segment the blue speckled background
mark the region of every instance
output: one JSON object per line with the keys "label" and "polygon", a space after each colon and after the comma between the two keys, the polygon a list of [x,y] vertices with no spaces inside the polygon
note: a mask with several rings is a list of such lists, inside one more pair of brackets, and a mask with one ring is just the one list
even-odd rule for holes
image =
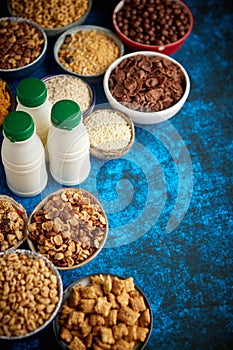
{"label": "blue speckled background", "polygon": [[[144,291],[151,304],[154,321],[153,330],[146,350],[194,349],[203,350],[218,350],[233,349],[233,247],[232,230],[233,226],[232,207],[232,149],[233,45],[233,6],[231,0],[187,0],[186,2],[192,10],[195,20],[193,31],[185,44],[173,57],[183,65],[189,74],[191,82],[191,90],[187,101],[181,111],[168,122],[152,126],[137,125],[135,129],[136,136],[134,146],[126,156],[121,159],[106,162],[92,158],[92,169],[89,177],[81,186],[96,195],[103,204],[108,216],[110,228],[107,245],[91,263],[76,270],[61,272],[64,288],[77,279],[91,273],[105,272],[116,273],[123,276],[133,276],[137,285]],[[25,350],[45,350],[58,348],[51,326],[44,333],[21,342],[0,343],[0,349]],[[116,2],[93,0],[93,8],[85,24],[93,24],[112,28],[111,13]],[[41,195],[29,199],[16,197],[7,188],[2,164],[0,164],[0,192],[12,196],[23,204],[29,214],[38,202],[45,196],[61,186],[50,178],[48,185]],[[60,72],[52,56],[52,51],[54,42],[50,41],[47,55],[44,65],[32,75],[40,78],[48,74]],[[97,97],[97,106],[106,103],[101,81],[94,83]],[[1,0],[0,16],[7,15],[5,1]],[[18,81],[8,82],[15,92]]]}

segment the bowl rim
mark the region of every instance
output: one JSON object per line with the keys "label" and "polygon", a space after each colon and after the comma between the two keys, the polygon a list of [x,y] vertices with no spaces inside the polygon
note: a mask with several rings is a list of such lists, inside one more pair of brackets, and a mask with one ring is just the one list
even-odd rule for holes
{"label": "bowl rim", "polygon": [[76,269],[80,267],[85,265],[93,260],[101,251],[104,247],[106,240],[107,240],[109,227],[107,215],[102,205],[98,199],[90,192],[82,188],[78,187],[63,187],[52,192],[42,199],[35,207],[29,216],[28,221],[26,239],[27,239],[27,243],[31,251],[38,253],[36,249],[35,248],[34,243],[30,240],[29,235],[28,226],[31,222],[32,217],[35,212],[41,209],[50,198],[54,196],[62,193],[68,191],[72,191],[76,192],[81,191],[82,193],[86,193],[90,196],[91,196],[94,201],[98,205],[102,212],[106,220],[106,226],[103,239],[102,240],[98,249],[90,256],[82,261],[78,264],[72,266],[68,266],[62,267],[55,264],[50,260],[51,263],[55,266],[57,270],[66,271]]}
{"label": "bowl rim", "polygon": [[51,261],[41,254],[27,249],[15,249],[17,250],[12,249],[4,252],[0,252],[0,257],[4,255],[5,254],[10,254],[25,255],[28,257],[36,258],[40,258],[44,260],[49,268],[56,276],[58,280],[58,297],[59,299],[55,308],[51,314],[51,316],[40,326],[33,331],[31,331],[21,336],[0,336],[0,340],[22,340],[31,336],[33,336],[43,330],[53,321],[57,314],[59,310],[62,303],[63,295],[63,285],[61,277],[58,271]]}
{"label": "bowl rim", "polygon": [[137,46],[138,51],[139,50],[153,50],[157,47],[158,51],[162,51],[169,48],[170,49],[177,46],[178,45],[183,43],[191,33],[194,25],[194,18],[190,8],[181,0],[174,0],[179,3],[187,10],[190,20],[190,25],[188,30],[183,37],[182,37],[174,42],[168,44],[162,45],[149,45],[140,43],[133,40],[125,35],[120,29],[117,24],[116,19],[116,13],[123,7],[125,0],[121,0],[116,6],[113,11],[112,18],[114,29],[120,37],[121,35],[124,40],[125,40],[126,45],[132,45]]}
{"label": "bowl rim", "polygon": [[[77,284],[82,284],[84,287],[88,285],[92,276],[100,275],[100,274],[106,277],[108,274],[112,278],[117,277],[120,279],[124,280],[133,276],[125,277],[114,273],[106,272],[99,272],[95,273],[89,274],[79,278],[66,287],[66,288],[63,293],[63,297],[61,305],[65,304],[64,303],[68,298],[71,292],[73,287],[79,285]],[[147,297],[144,292],[134,281],[134,285],[136,290],[138,290],[140,294],[143,298],[150,313],[150,320],[149,331],[147,335],[146,340],[142,343],[138,343],[135,348],[135,346],[134,345],[134,350],[143,350],[148,343],[149,340],[152,332],[153,326],[153,314],[151,305],[148,298]],[[63,342],[58,333],[60,328],[59,325],[58,320],[59,314],[57,314],[54,319],[53,322],[53,329],[55,336],[56,339],[58,343],[62,348],[64,350],[68,350],[67,345]],[[133,279],[135,280],[134,276]]]}
{"label": "bowl rim", "polygon": [[[165,54],[159,52],[151,51],[135,51],[120,57],[111,64],[106,71],[103,80],[103,85],[106,96],[110,98],[114,104],[116,109],[120,104],[121,109],[127,113],[133,112],[136,117],[140,118],[146,113],[146,116],[149,117],[160,116],[161,118],[168,119],[166,116],[168,113],[174,109],[174,107],[186,100],[189,94],[190,90],[190,79],[188,74],[184,67],[178,61],[171,57]],[[136,55],[155,56],[161,57],[169,60],[180,67],[184,75],[186,84],[184,92],[180,100],[170,107],[161,111],[156,112],[145,112],[135,111],[122,104],[115,99],[110,92],[108,83],[111,73],[116,66],[118,66],[121,61],[129,57],[136,56]]]}
{"label": "bowl rim", "polygon": [[47,81],[56,77],[67,76],[71,76],[71,77],[79,79],[85,83],[86,83],[87,86],[91,94],[91,99],[92,97],[91,103],[89,107],[83,114],[83,119],[85,119],[93,110],[95,106],[96,102],[96,93],[94,88],[91,82],[87,81],[84,76],[80,76],[76,75],[71,72],[63,72],[65,73],[51,74],[47,75],[41,78],[41,79],[44,83]]}
{"label": "bowl rim", "polygon": [[[62,31],[70,29],[76,23],[77,23],[82,20],[84,21],[87,17],[89,14],[91,10],[93,0],[89,0],[89,3],[88,8],[84,15],[75,21],[65,26],[61,27],[50,28],[46,27],[41,27],[49,37],[51,32],[51,34],[55,34],[58,32],[62,32]],[[7,5],[8,11],[11,15],[12,13],[12,12],[10,4],[10,0],[7,0]]]}
{"label": "bowl rim", "polygon": [[48,45],[48,41],[47,36],[44,30],[36,23],[32,21],[25,18],[9,16],[10,17],[4,17],[0,18],[0,22],[4,20],[11,20],[15,22],[25,22],[32,25],[38,30],[42,33],[44,40],[44,44],[42,52],[40,54],[35,60],[28,64],[21,67],[10,69],[0,69],[0,73],[1,72],[5,74],[10,73],[16,72],[14,73],[20,72],[25,69],[27,69],[31,67],[35,64],[39,62],[45,54],[47,50]]}
{"label": "bowl rim", "polygon": [[58,55],[60,48],[64,41],[67,35],[70,35],[82,30],[87,31],[95,30],[100,32],[104,32],[107,36],[114,40],[120,51],[119,56],[120,58],[124,53],[124,45],[120,38],[111,29],[104,27],[96,25],[86,24],[88,25],[81,25],[75,26],[72,28],[62,33],[57,39],[54,45],[54,49],[53,49],[55,61],[60,67],[61,68],[67,72],[77,76],[79,77],[83,77],[87,79],[100,77],[104,75],[105,72],[99,74],[87,75],[78,74],[69,70],[63,66],[60,62],[58,58]]}

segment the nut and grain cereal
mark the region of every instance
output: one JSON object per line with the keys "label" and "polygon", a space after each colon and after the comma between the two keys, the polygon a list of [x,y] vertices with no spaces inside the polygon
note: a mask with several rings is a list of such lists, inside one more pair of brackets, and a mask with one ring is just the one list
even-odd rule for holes
{"label": "nut and grain cereal", "polygon": [[139,54],[123,59],[122,61],[111,73],[109,79],[109,88],[112,95],[118,102],[134,110],[146,112],[156,112],[164,110],[174,105],[180,100],[184,93],[186,85],[185,81],[185,77],[180,67],[168,59],[157,56],[148,56]]}
{"label": "nut and grain cereal", "polygon": [[72,23],[84,16],[88,10],[89,6],[89,0],[38,0],[34,1],[22,0],[11,0],[10,5],[13,16],[26,18],[31,20],[35,22],[44,28],[58,28],[63,27]]}
{"label": "nut and grain cereal", "polygon": [[76,190],[69,189],[56,194],[52,194],[41,208],[33,213],[28,228],[29,233],[28,237],[33,244],[35,250],[43,255],[53,262],[56,267],[65,268],[78,265],[92,256],[101,246],[106,238],[107,230],[107,219],[103,210],[92,195],[86,191],[80,189]]}
{"label": "nut and grain cereal", "polygon": [[33,24],[14,20],[12,19],[4,19],[0,21],[0,69],[7,69],[5,70],[16,69],[25,66],[31,63],[37,59],[40,55],[44,49],[45,41],[43,36],[40,30],[36,28]]}
{"label": "nut and grain cereal", "polygon": [[4,119],[9,112],[10,106],[11,108],[11,103],[12,103],[10,95],[7,90],[7,86],[5,81],[0,80],[0,125],[2,125]]}
{"label": "nut and grain cereal", "polygon": [[133,278],[131,277],[125,279],[114,276],[106,275],[95,275],[90,277],[90,283],[85,286],[81,284],[73,286],[70,294],[60,309],[58,316],[59,332],[60,338],[67,344],[67,348],[71,350],[75,349],[84,350],[92,349],[95,350],[105,349],[118,350],[133,350],[137,344],[144,342],[148,336],[151,323],[150,311],[144,298],[137,288],[135,287]]}
{"label": "nut and grain cereal", "polygon": [[31,252],[18,250],[0,255],[0,337],[11,337],[24,336],[42,326],[51,316],[58,305],[60,299],[59,295],[58,278],[43,258],[31,255]]}
{"label": "nut and grain cereal", "polygon": [[80,78],[69,75],[61,75],[54,77],[52,77],[44,81],[47,89],[49,99],[53,105],[57,101],[64,99],[69,99],[75,101],[80,107],[82,114],[86,112],[90,108],[93,98],[92,92],[86,83],[82,80]]}
{"label": "nut and grain cereal", "polygon": [[64,41],[59,49],[58,56],[60,63],[68,70],[77,74],[86,76],[91,75],[96,75],[104,73],[110,64],[114,61],[120,56],[120,52],[119,48],[112,38],[106,35],[105,32],[94,30],[80,30],[74,33],[67,35]]}
{"label": "nut and grain cereal", "polygon": [[180,39],[188,32],[190,25],[190,20],[188,12],[181,2],[172,0],[151,0],[147,1],[137,0],[125,0],[122,9],[116,13],[116,22],[123,34],[132,40],[142,44],[151,45],[157,45],[161,46],[169,44]]}
{"label": "nut and grain cereal", "polygon": [[0,251],[2,252],[19,245],[26,237],[27,216],[25,211],[20,204],[15,201],[9,197],[4,195],[0,195]]}

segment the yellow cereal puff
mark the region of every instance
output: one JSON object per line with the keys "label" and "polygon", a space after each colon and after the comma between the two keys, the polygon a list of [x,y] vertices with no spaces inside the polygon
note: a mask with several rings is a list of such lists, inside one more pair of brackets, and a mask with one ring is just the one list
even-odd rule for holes
{"label": "yellow cereal puff", "polygon": [[104,286],[103,284],[103,289],[105,294],[109,294],[111,292],[112,286],[112,280],[110,275],[107,275],[105,279]]}
{"label": "yellow cereal puff", "polygon": [[115,309],[112,310],[111,309],[108,315],[105,319],[105,326],[109,327],[110,325],[110,327],[116,325],[117,323],[117,319],[118,311]]}
{"label": "yellow cereal puff", "polygon": [[77,285],[79,286],[76,286],[72,288],[72,292],[69,297],[68,299],[68,303],[70,307],[76,307],[81,299],[81,291],[83,288],[83,286],[81,285]]}
{"label": "yellow cereal puff", "polygon": [[111,304],[111,308],[115,309],[119,309],[120,306],[119,305],[116,301],[116,297],[113,293],[109,293],[108,296],[108,300]]}
{"label": "yellow cereal puff", "polygon": [[128,327],[123,323],[118,323],[117,325],[113,326],[113,335],[115,339],[118,339],[123,338],[123,337],[128,335]]}
{"label": "yellow cereal puff", "polygon": [[65,341],[66,343],[70,343],[73,337],[71,333],[67,328],[61,327],[60,334],[61,339]]}
{"label": "yellow cereal puff", "polygon": [[95,325],[102,326],[105,324],[105,318],[103,316],[96,314],[91,314],[90,317],[90,324],[93,326],[97,326]]}
{"label": "yellow cereal puff", "polygon": [[85,313],[92,313],[94,312],[95,304],[96,304],[96,300],[94,299],[82,299],[79,304],[80,306],[80,310],[84,312]]}
{"label": "yellow cereal puff", "polygon": [[67,323],[70,328],[73,325],[77,325],[81,324],[84,320],[84,318],[85,314],[83,312],[79,311],[71,311],[73,312],[69,315],[68,322],[69,323]]}
{"label": "yellow cereal puff", "polygon": [[148,333],[149,329],[148,331],[148,328],[142,327],[137,327],[136,334],[136,340],[140,342],[144,342]]}
{"label": "yellow cereal puff", "polygon": [[85,344],[87,348],[92,348],[93,340],[93,334],[89,334],[85,339]]}
{"label": "yellow cereal puff", "polygon": [[139,323],[141,327],[145,327],[149,325],[151,320],[150,319],[150,313],[149,309],[146,309],[146,310],[142,312],[140,317],[139,319]]}
{"label": "yellow cereal puff", "polygon": [[81,340],[76,336],[75,336],[71,343],[68,345],[68,349],[71,350],[86,350],[86,347],[82,340]]}
{"label": "yellow cereal puff", "polygon": [[137,326],[135,325],[133,326],[129,326],[127,327],[128,333],[126,337],[124,337],[125,340],[129,342],[134,341],[136,341],[137,337]]}
{"label": "yellow cereal puff", "polygon": [[95,287],[91,285],[87,286],[81,290],[81,294],[82,298],[87,299],[93,299],[97,298]]}
{"label": "yellow cereal puff", "polygon": [[136,342],[130,342],[130,343],[124,340],[125,339],[121,339],[119,340],[113,345],[111,350],[133,350],[135,343]]}
{"label": "yellow cereal puff", "polygon": [[99,297],[97,300],[94,310],[97,314],[101,314],[103,317],[107,317],[109,313],[111,308],[111,304],[107,301],[106,300],[105,298]]}
{"label": "yellow cereal puff", "polygon": [[116,343],[115,342],[115,340],[113,336],[112,329],[107,327],[101,327],[100,330],[100,336],[103,343],[112,344]]}
{"label": "yellow cereal puff", "polygon": [[91,278],[90,278],[92,283],[95,284],[103,285],[105,280],[102,274],[98,275],[91,276]]}
{"label": "yellow cereal puff", "polygon": [[114,277],[112,281],[112,292],[116,295],[120,295],[123,290],[124,286],[124,281],[118,278],[119,277]]}
{"label": "yellow cereal puff", "polygon": [[102,285],[98,284],[93,284],[92,286],[97,297],[101,297],[105,295],[104,294],[103,290]]}
{"label": "yellow cereal puff", "polygon": [[135,290],[134,279],[131,277],[128,278],[124,280],[124,285],[127,292],[130,292]]}
{"label": "yellow cereal puff", "polygon": [[126,291],[125,288],[121,293],[121,294],[116,297],[118,298],[116,298],[118,303],[122,306],[127,306],[129,302],[129,295]]}
{"label": "yellow cereal puff", "polygon": [[136,322],[138,319],[140,315],[138,312],[133,311],[130,307],[126,306],[122,307],[121,307],[120,311],[119,309],[118,318],[119,320],[130,326],[133,326]]}
{"label": "yellow cereal puff", "polygon": [[92,349],[95,350],[104,350],[106,349],[102,349],[104,348],[100,346],[95,343],[93,343]]}
{"label": "yellow cereal puff", "polygon": [[145,299],[141,296],[137,296],[139,297],[131,298],[130,299],[130,304],[133,310],[137,312],[145,311],[146,310],[146,306],[144,300]]}
{"label": "yellow cereal puff", "polygon": [[92,327],[89,322],[89,319],[88,316],[80,326],[81,331],[83,338],[87,337],[92,331]]}

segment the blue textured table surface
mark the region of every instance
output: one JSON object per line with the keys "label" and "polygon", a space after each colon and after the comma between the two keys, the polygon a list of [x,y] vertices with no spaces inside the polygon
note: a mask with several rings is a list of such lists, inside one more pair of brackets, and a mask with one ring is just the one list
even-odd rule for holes
{"label": "blue textured table surface", "polygon": [[[89,264],[73,271],[61,272],[64,288],[80,277],[93,273],[105,272],[116,273],[124,277],[133,276],[137,285],[144,291],[151,304],[154,321],[153,330],[146,350],[193,349],[233,349],[233,244],[232,229],[233,225],[232,208],[232,149],[233,45],[233,8],[231,0],[186,0],[194,15],[194,27],[192,33],[180,51],[173,55],[187,70],[191,81],[191,90],[187,101],[181,111],[168,122],[150,126],[137,125],[135,143],[129,153],[121,159],[106,162],[91,158],[92,169],[89,177],[81,186],[94,194],[102,203],[106,211],[110,225],[109,236],[106,246],[98,256]],[[0,349],[25,350],[45,350],[58,348],[51,325],[45,332],[21,342],[0,343]],[[35,206],[42,198],[61,186],[50,178],[46,189],[38,196],[31,198],[20,198],[12,194],[7,187],[3,167],[0,163],[0,192],[11,196],[23,204],[29,215]],[[115,2],[106,1],[94,1],[92,10],[85,23],[104,26],[112,29],[111,14]],[[32,75],[40,78],[48,74],[60,72],[53,58],[53,46],[54,42],[50,40],[46,59],[42,67]],[[101,81],[94,83],[97,97],[97,106],[106,103]],[[5,1],[1,0],[1,16],[7,15]],[[15,92],[18,81],[8,82]]]}

